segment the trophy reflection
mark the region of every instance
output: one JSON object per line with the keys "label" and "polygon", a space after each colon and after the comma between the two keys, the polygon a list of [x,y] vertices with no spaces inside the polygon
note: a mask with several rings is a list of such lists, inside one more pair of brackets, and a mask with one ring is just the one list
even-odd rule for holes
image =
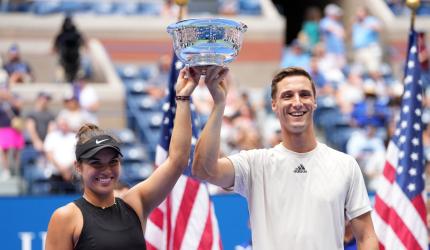
{"label": "trophy reflection", "polygon": [[246,25],[242,23],[227,19],[212,18],[206,19],[190,19],[177,22],[168,26],[167,31],[172,36],[175,53],[180,61],[182,61],[186,66],[198,68],[204,74],[206,67],[211,65],[224,66],[234,60],[237,56],[242,46],[243,34],[247,29]]}

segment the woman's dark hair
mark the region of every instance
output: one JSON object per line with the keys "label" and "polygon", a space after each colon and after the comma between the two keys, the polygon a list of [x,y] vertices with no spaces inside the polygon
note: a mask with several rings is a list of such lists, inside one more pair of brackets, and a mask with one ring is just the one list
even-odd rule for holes
{"label": "woman's dark hair", "polygon": [[277,91],[277,83],[281,81],[286,77],[293,76],[303,76],[307,78],[311,83],[312,91],[314,96],[316,97],[316,92],[315,83],[310,75],[307,71],[302,68],[298,67],[288,67],[279,71],[274,77],[272,81],[271,88],[271,95],[272,99],[274,99],[276,95]]}

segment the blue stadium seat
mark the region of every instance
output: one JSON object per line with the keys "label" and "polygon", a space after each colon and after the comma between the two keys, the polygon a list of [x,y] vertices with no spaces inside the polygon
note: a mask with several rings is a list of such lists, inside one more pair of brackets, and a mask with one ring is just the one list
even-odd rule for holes
{"label": "blue stadium seat", "polygon": [[357,128],[350,127],[349,125],[345,124],[337,124],[333,126],[329,128],[328,128],[325,134],[327,142],[327,144],[340,151],[345,152],[346,152],[346,145],[353,132],[357,131]]}
{"label": "blue stadium seat", "polygon": [[110,15],[114,14],[117,8],[117,4],[113,2],[101,1],[94,1],[92,6],[91,8],[92,12],[98,15]]}
{"label": "blue stadium seat", "polygon": [[120,77],[124,80],[139,79],[140,71],[139,72],[139,67],[135,65],[120,65],[122,66],[117,66],[117,71]]}
{"label": "blue stadium seat", "polygon": [[135,1],[127,2],[125,1],[120,4],[119,3],[116,10],[116,14],[125,15],[135,15],[140,14],[140,4],[137,2],[133,2]]}
{"label": "blue stadium seat", "polygon": [[129,145],[133,145],[137,142],[135,133],[129,128],[124,128],[122,129],[118,129],[113,131],[114,135],[120,140],[122,146],[123,145],[127,146]]}
{"label": "blue stadium seat", "polygon": [[260,0],[240,0],[239,3],[239,14],[244,15],[261,15],[262,9],[261,11],[261,7]]}
{"label": "blue stadium seat", "polygon": [[20,155],[20,164],[23,166],[36,164],[38,159],[41,155],[41,153],[39,152],[31,146],[27,146],[23,148]]}
{"label": "blue stadium seat", "polygon": [[153,166],[151,163],[147,162],[134,162],[136,163],[131,163],[123,164],[122,167],[122,172],[120,178],[120,180],[130,186],[132,186],[138,183],[139,182],[144,180],[150,176],[153,171]]}
{"label": "blue stadium seat", "polygon": [[156,15],[160,15],[162,6],[160,2],[160,4],[157,4],[153,2],[143,2],[145,3],[141,3],[140,8],[140,14],[143,15],[148,15],[152,16]]}
{"label": "blue stadium seat", "polygon": [[122,160],[123,164],[131,163],[148,161],[149,160],[147,152],[145,147],[141,144],[134,144],[130,145],[122,145],[121,147],[121,151],[123,155],[123,159]]}
{"label": "blue stadium seat", "polygon": [[32,7],[31,8],[33,13],[37,15],[45,15],[57,13],[59,12],[61,8],[61,4],[60,2],[40,1],[35,1]]}

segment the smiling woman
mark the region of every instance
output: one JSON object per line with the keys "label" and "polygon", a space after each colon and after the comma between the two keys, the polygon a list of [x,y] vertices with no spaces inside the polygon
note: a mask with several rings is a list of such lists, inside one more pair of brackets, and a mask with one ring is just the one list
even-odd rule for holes
{"label": "smiling woman", "polygon": [[187,165],[191,146],[191,115],[189,98],[198,83],[195,79],[200,78],[200,74],[192,68],[185,68],[180,71],[176,86],[177,103],[175,120],[170,145],[168,158],[144,181],[137,184],[126,192],[120,197],[115,197],[114,190],[117,184],[121,171],[121,159],[122,155],[119,145],[119,141],[93,124],[86,124],[79,129],[75,153],[76,158],[75,167],[82,179],[84,193],[82,197],[56,210],[53,214],[49,223],[46,241],[46,250],[62,249],[66,250],[77,249],[84,250],[88,249],[97,250],[118,249],[139,250],[146,249],[144,233],[147,219],[152,210],[160,204],[170,192]]}

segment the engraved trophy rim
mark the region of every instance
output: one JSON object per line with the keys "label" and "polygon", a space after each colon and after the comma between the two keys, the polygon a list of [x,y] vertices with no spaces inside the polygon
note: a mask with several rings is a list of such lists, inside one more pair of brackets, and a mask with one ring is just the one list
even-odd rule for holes
{"label": "engraved trophy rim", "polygon": [[168,25],[167,30],[168,33],[171,34],[176,30],[182,27],[190,26],[192,25],[201,26],[205,26],[211,24],[224,24],[227,26],[234,27],[238,29],[242,32],[246,32],[248,27],[247,26],[247,25],[240,21],[236,21],[231,19],[221,18],[192,18],[188,19],[185,19]]}

